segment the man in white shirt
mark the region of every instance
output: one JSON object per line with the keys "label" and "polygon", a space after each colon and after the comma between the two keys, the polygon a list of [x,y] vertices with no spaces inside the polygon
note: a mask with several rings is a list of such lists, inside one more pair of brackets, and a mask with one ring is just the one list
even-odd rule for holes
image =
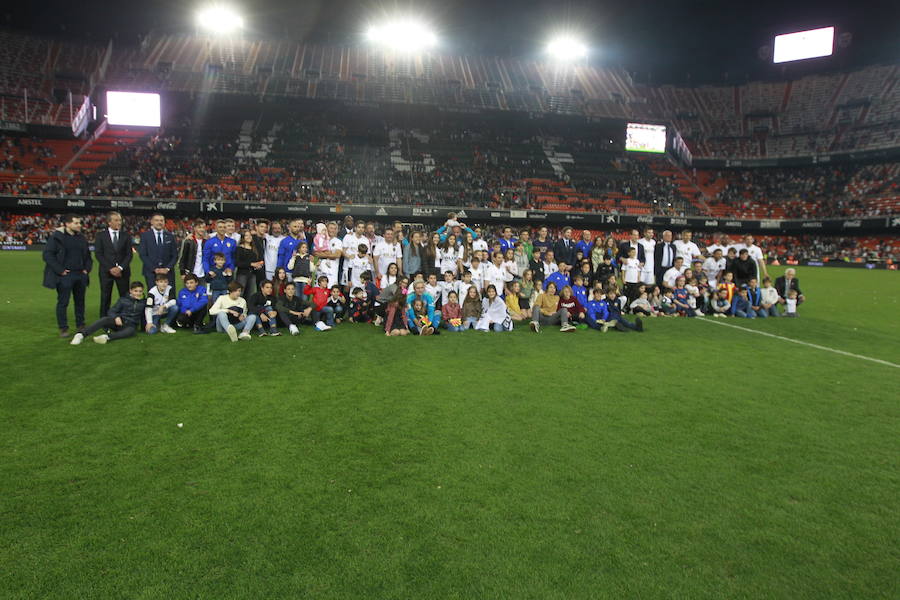
{"label": "man in white shirt", "polygon": [[277,267],[279,246],[284,237],[281,222],[273,221],[270,227],[268,223],[262,222],[257,224],[257,232],[265,239],[263,260],[267,279],[270,280],[274,277],[275,270]]}
{"label": "man in white shirt", "polygon": [[692,232],[688,230],[683,230],[681,239],[674,242],[677,256],[680,256],[683,260],[683,264],[688,265],[692,264],[694,259],[702,259],[701,252],[697,244],[692,241]]}
{"label": "man in white shirt", "polygon": [[337,285],[338,281],[339,260],[343,254],[343,245],[341,239],[337,237],[338,226],[337,223],[332,221],[327,224],[326,229],[326,234],[328,238],[328,249],[315,252],[315,255],[320,258],[318,273],[327,277],[329,287]]}
{"label": "man in white shirt", "polygon": [[480,236],[473,240],[472,247],[473,251],[482,251],[487,252],[488,248],[488,244],[486,240]]}
{"label": "man in white shirt", "polygon": [[713,252],[712,255],[705,260],[702,266],[702,270],[706,274],[708,283],[711,289],[716,289],[718,282],[723,275],[726,267],[726,260],[723,256],[723,249],[716,247]]}
{"label": "man in white shirt", "polygon": [[645,259],[641,268],[640,277],[640,282],[646,285],[655,285],[654,264],[654,260],[656,241],[654,238],[654,231],[651,227],[644,230],[644,236],[637,242],[643,249],[643,255]]}
{"label": "man in white shirt", "polygon": [[555,260],[554,250],[548,250],[544,253],[543,266],[544,280],[551,274],[559,271],[559,268]]}
{"label": "man in white shirt", "polygon": [[708,255],[712,256],[717,248],[721,251],[723,256],[726,254],[728,245],[730,243],[725,235],[718,231],[713,238],[713,243],[707,246],[706,249]]}
{"label": "man in white shirt", "polygon": [[377,243],[374,249],[375,264],[376,270],[375,277],[377,278],[387,274],[388,266],[392,263],[396,263],[398,268],[398,273],[402,273],[402,249],[399,242],[394,241],[394,231],[391,229],[385,229],[383,240]]}
{"label": "man in white shirt", "polygon": [[362,221],[357,221],[352,232],[347,234],[342,237],[342,244],[344,256],[343,265],[343,271],[341,275],[341,281],[347,281],[347,276],[350,266],[350,260],[358,254],[358,247],[361,243],[367,247],[367,254],[371,255],[372,245],[370,241],[365,235],[365,223]]}
{"label": "man in white shirt", "polygon": [[732,246],[738,255],[742,249],[748,249],[749,258],[755,262],[757,267],[757,280],[761,282],[763,278],[768,277],[767,269],[761,248],[755,244],[754,236],[748,234],[744,236],[743,241]]}
{"label": "man in white shirt", "polygon": [[674,289],[677,278],[681,276],[686,269],[684,262],[681,256],[677,256],[674,260],[673,266],[664,273],[663,278],[663,286],[670,289]]}
{"label": "man in white shirt", "polygon": [[486,290],[489,285],[494,285],[497,291],[498,295],[503,295],[505,288],[505,283],[512,280],[515,277],[503,263],[503,256],[499,253],[495,253],[492,257],[492,262],[486,266],[484,276],[484,289]]}

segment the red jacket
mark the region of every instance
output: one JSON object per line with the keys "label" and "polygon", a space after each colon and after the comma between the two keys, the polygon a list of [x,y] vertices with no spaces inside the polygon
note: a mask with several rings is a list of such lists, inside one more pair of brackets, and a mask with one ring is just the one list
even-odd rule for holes
{"label": "red jacket", "polygon": [[576,318],[580,313],[584,313],[586,311],[574,295],[568,299],[564,299],[561,295],[556,309],[564,308],[568,311],[571,318]]}
{"label": "red jacket", "polygon": [[321,311],[327,302],[331,292],[329,288],[311,286],[307,284],[304,288],[303,293],[306,295],[312,296],[312,300],[316,311]]}

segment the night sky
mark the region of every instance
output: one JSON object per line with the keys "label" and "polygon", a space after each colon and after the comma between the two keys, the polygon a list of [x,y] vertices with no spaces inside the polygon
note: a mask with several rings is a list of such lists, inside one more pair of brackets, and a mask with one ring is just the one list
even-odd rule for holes
{"label": "night sky", "polygon": [[[721,81],[728,72],[728,81],[777,77],[780,72],[757,57],[759,46],[770,44],[773,34],[831,25],[853,34],[852,46],[818,68],[847,68],[870,63],[900,60],[900,0],[888,1],[781,0],[777,2],[766,0],[742,3],[725,0],[596,0],[592,2],[557,0],[464,0],[403,2],[328,0],[235,0],[231,3],[245,15],[250,36],[282,36],[314,42],[359,42],[367,21],[408,7],[434,24],[447,51],[530,58],[536,55],[551,32],[562,27],[581,34],[592,47],[591,64],[623,66],[645,81]],[[192,30],[193,13],[203,0],[98,1],[46,0],[7,5],[2,14],[6,27],[46,34],[88,37],[102,42],[110,37],[127,44],[149,30],[174,31]]]}

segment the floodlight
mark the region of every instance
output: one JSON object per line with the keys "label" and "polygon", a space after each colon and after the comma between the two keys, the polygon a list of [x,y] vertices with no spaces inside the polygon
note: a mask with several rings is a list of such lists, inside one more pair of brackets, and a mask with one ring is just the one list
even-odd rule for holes
{"label": "floodlight", "polygon": [[235,10],[227,6],[217,4],[208,6],[198,11],[196,15],[196,22],[199,27],[208,31],[218,34],[228,34],[242,29],[244,25],[244,20]]}
{"label": "floodlight", "polygon": [[554,38],[547,44],[546,49],[547,54],[554,59],[560,61],[574,61],[585,58],[588,53],[588,49],[586,45],[578,39],[572,36],[567,35],[563,35]]}
{"label": "floodlight", "polygon": [[433,47],[437,44],[437,37],[434,31],[426,24],[419,20],[411,18],[403,18],[384,22],[370,26],[365,35],[369,42],[397,51],[412,52],[424,50]]}

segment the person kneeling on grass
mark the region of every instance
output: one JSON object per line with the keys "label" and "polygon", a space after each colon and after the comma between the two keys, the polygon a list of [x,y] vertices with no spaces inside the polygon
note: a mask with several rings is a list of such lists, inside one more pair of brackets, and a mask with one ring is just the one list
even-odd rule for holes
{"label": "person kneeling on grass", "polygon": [[506,304],[498,294],[495,285],[491,284],[487,286],[485,296],[482,300],[482,315],[475,328],[476,330],[501,332],[512,330],[513,326],[512,320],[510,319]]}
{"label": "person kneeling on grass", "polygon": [[744,285],[739,289],[738,294],[733,297],[731,311],[733,316],[741,318],[756,318],[756,314],[753,310],[748,295],[747,285]]}
{"label": "person kneeling on grass", "polygon": [[459,332],[463,331],[462,322],[462,316],[461,307],[458,301],[458,295],[456,291],[450,291],[447,295],[447,302],[443,304],[441,308],[442,320],[448,330],[454,332]]}
{"label": "person kneeling on grass", "polygon": [[94,343],[104,344],[108,342],[133,336],[141,324],[146,304],[143,295],[144,287],[143,283],[136,281],[131,283],[128,296],[122,296],[109,311],[108,316],[101,318],[85,328],[82,332],[76,333],[70,344],[75,345],[81,344],[84,338],[101,329],[105,329],[109,333],[99,335],[93,338]]}
{"label": "person kneeling on grass", "polygon": [[694,317],[698,315],[703,316],[690,306],[689,297],[690,295],[685,286],[685,276],[679,276],[676,280],[675,286],[673,290],[673,297],[674,305],[679,315],[690,317]]}
{"label": "person kneeling on grass", "polygon": [[248,313],[246,300],[241,297],[242,287],[238,282],[230,282],[227,287],[228,293],[218,298],[209,310],[209,314],[215,318],[217,332],[226,333],[232,342],[251,339],[251,332],[257,320],[256,315]]}
{"label": "person kneeling on grass", "polygon": [[536,333],[540,333],[540,325],[561,325],[560,332],[570,332],[575,331],[575,327],[569,323],[569,313],[566,309],[559,306],[559,297],[557,294],[557,287],[553,281],[545,283],[546,289],[536,297],[532,310],[532,320],[530,324],[531,330]]}
{"label": "person kneeling on grass", "polygon": [[722,318],[726,317],[731,314],[731,303],[728,298],[728,290],[723,288],[718,290],[714,298],[710,303],[712,311],[713,317]]}
{"label": "person kneeling on grass", "polygon": [[274,287],[271,281],[265,279],[260,285],[259,291],[252,295],[249,302],[249,313],[257,317],[256,327],[260,338],[267,335],[276,336],[281,335],[277,328],[277,308],[276,306],[277,298],[274,294]]}
{"label": "person kneeling on grass", "polygon": [[622,331],[635,330],[633,331],[643,332],[643,322],[641,318],[637,317],[634,323],[627,321],[622,314],[621,304],[619,300],[619,292],[615,289],[611,289],[607,291],[606,302],[609,321],[613,321],[615,329]]}
{"label": "person kneeling on grass", "polygon": [[415,298],[407,309],[407,322],[411,333],[419,335],[431,335],[435,333],[435,328],[428,314],[426,301],[420,298]]}
{"label": "person kneeling on grass", "polygon": [[208,296],[205,286],[200,286],[197,276],[189,273],[184,280],[185,287],[179,291],[177,300],[178,314],[176,321],[181,328],[191,328],[194,333],[209,333],[203,328],[204,320],[208,311]]}
{"label": "person kneeling on grass", "polygon": [[407,297],[403,290],[398,289],[393,297],[386,305],[386,312],[384,321],[385,335],[390,337],[405,336],[409,334],[408,314],[406,309]]}
{"label": "person kneeling on grass", "polygon": [[145,318],[147,333],[152,335],[159,331],[172,334],[177,332],[172,326],[178,315],[177,301],[175,295],[175,288],[170,283],[167,274],[157,274],[155,280],[156,285],[149,290],[146,301]]}
{"label": "person kneeling on grass", "polygon": [[310,296],[313,307],[312,317],[315,323],[315,328],[320,331],[330,330],[335,325],[334,316],[334,311],[332,307],[327,305],[329,299],[331,295],[331,291],[328,285],[328,275],[320,275],[317,280],[318,286],[305,285],[303,292],[305,295]]}
{"label": "person kneeling on grass", "polygon": [[510,319],[515,322],[523,321],[529,318],[529,311],[521,307],[521,286],[519,282],[513,281],[508,286],[505,300]]}
{"label": "person kneeling on grass", "polygon": [[585,310],[586,314],[585,319],[585,323],[591,328],[606,332],[610,326],[616,326],[616,321],[610,319],[608,305],[606,299],[606,295],[602,288],[595,288],[592,292],[592,299],[586,303]]}
{"label": "person kneeling on grass", "polygon": [[313,309],[305,295],[296,295],[296,284],[291,282],[285,285],[284,295],[279,298],[276,305],[277,317],[279,321],[289,329],[291,335],[298,335],[300,331],[299,327],[304,320],[310,319]]}

